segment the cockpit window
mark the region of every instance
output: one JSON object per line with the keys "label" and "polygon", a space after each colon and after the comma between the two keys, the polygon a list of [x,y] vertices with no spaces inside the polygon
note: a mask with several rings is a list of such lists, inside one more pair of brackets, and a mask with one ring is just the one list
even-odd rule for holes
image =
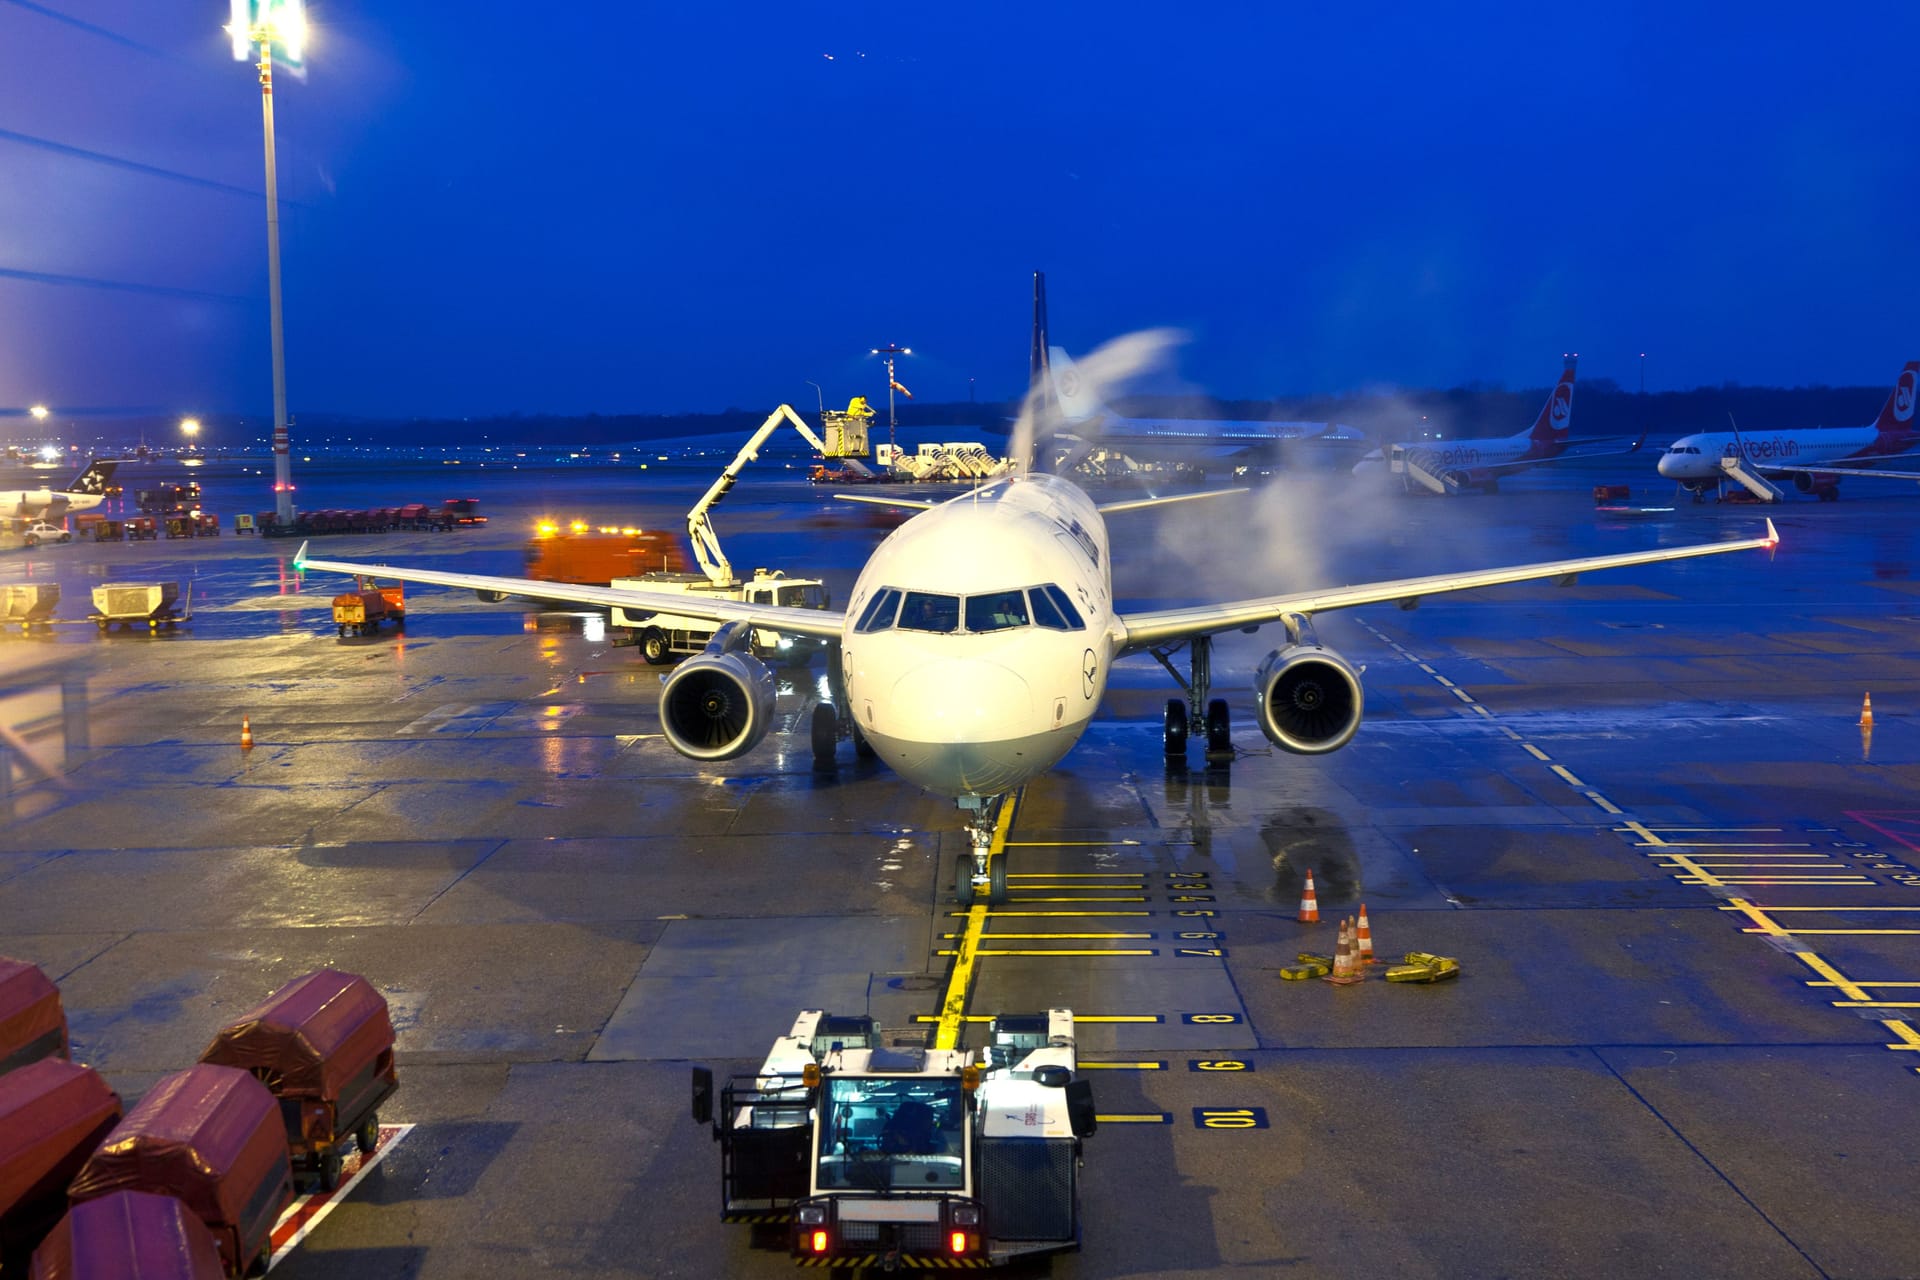
{"label": "cockpit window", "polygon": [[1025,592],[1017,590],[971,595],[966,598],[965,616],[967,631],[976,633],[996,631],[1025,626],[1028,622]]}
{"label": "cockpit window", "polygon": [[1057,585],[1049,584],[1029,591],[1035,624],[1046,629],[1076,631],[1084,629],[1082,618],[1065,591]]}
{"label": "cockpit window", "polygon": [[903,593],[893,588],[884,588],[877,592],[855,627],[858,633],[870,633],[889,629],[893,623]]}
{"label": "cockpit window", "polygon": [[907,592],[897,624],[900,629],[939,633],[951,633],[959,630],[960,616],[960,601],[957,596],[924,592]]}

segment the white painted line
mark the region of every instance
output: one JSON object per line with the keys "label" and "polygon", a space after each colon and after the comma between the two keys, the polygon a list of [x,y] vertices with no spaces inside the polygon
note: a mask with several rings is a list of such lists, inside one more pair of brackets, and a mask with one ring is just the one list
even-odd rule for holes
{"label": "white painted line", "polygon": [[276,1236],[284,1224],[305,1212],[310,1202],[323,1195],[325,1199],[284,1243],[275,1243],[268,1266],[269,1271],[283,1260],[343,1201],[359,1182],[416,1128],[412,1122],[395,1126],[381,1125],[382,1138],[370,1158],[363,1158],[359,1168],[332,1193],[311,1193],[297,1197],[276,1223],[270,1238]]}

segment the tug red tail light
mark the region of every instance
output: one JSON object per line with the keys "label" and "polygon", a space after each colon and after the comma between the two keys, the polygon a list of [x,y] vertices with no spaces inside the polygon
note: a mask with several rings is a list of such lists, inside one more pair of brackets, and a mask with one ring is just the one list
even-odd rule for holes
{"label": "tug red tail light", "polygon": [[968,1234],[963,1231],[955,1230],[950,1233],[949,1242],[951,1251],[955,1254],[964,1254],[968,1247]]}
{"label": "tug red tail light", "polygon": [[829,1243],[829,1233],[825,1230],[814,1230],[808,1237],[809,1246],[814,1253],[823,1254],[828,1251]]}

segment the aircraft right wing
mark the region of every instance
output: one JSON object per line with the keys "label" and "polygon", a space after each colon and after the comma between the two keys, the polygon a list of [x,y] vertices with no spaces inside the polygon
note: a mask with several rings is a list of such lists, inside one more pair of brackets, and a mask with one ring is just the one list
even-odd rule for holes
{"label": "aircraft right wing", "polygon": [[309,569],[471,589],[486,596],[519,596],[532,599],[625,608],[631,612],[660,613],[721,623],[738,620],[784,634],[831,639],[841,638],[845,615],[840,611],[760,604],[708,597],[692,593],[672,593],[459,573],[400,566],[307,559],[304,541],[293,562],[297,572]]}
{"label": "aircraft right wing", "polygon": [[1116,654],[1135,653],[1197,637],[1279,621],[1289,615],[1310,616],[1317,612],[1387,602],[1411,609],[1422,597],[1508,583],[1555,578],[1571,583],[1580,573],[1753,549],[1773,550],[1780,540],[1770,518],[1765,537],[1437,575],[1287,594],[1214,605],[1189,606],[1116,616],[1114,625],[1122,631]]}

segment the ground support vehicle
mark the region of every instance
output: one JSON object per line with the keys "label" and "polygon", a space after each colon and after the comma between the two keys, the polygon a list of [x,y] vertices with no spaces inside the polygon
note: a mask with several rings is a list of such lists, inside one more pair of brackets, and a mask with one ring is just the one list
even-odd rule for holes
{"label": "ground support vehicle", "polygon": [[606,586],[615,580],[653,572],[683,572],[689,564],[676,539],[665,531],[634,528],[588,528],[582,521],[564,529],[556,522],[542,521],[525,549],[527,576],[536,580]]}
{"label": "ground support vehicle", "polygon": [[44,1058],[55,1057],[64,1059],[70,1056],[68,1027],[58,989],[36,965],[0,955],[0,1075]]}
{"label": "ground support vehicle", "polygon": [[803,1265],[928,1268],[993,1266],[1024,1256],[1076,1249],[1080,1238],[1078,1183],[1084,1139],[1096,1124],[1090,1086],[1077,1078],[1073,1014],[1065,1008],[1034,1015],[999,1016],[990,1023],[987,1044],[978,1051],[888,1047],[869,1018],[806,1010],[776,1042],[757,1075],[732,1079],[715,1097],[711,1071],[693,1071],[693,1115],[720,1144],[723,1221],[784,1224],[791,1255]]}
{"label": "ground support vehicle", "polygon": [[50,524],[43,521],[36,521],[27,525],[22,537],[26,547],[35,547],[44,542],[62,544],[70,542],[72,538],[71,533],[63,527]]}
{"label": "ground support vehicle", "polygon": [[293,1197],[288,1148],[277,1101],[264,1085],[243,1069],[203,1063],[162,1078],[107,1137],[68,1188],[74,1205],[128,1189],[176,1196],[213,1231],[225,1272],[232,1276],[265,1271],[271,1248],[271,1228]]}
{"label": "ground support vehicle", "polygon": [[356,576],[356,590],[333,597],[332,614],[339,636],[343,638],[350,633],[361,635],[378,632],[381,621],[391,620],[397,629],[405,629],[404,583],[385,587],[377,586],[370,577]]}
{"label": "ground support vehicle", "polygon": [[50,1057],[0,1077],[0,1267],[7,1275],[24,1274],[28,1257],[67,1211],[67,1186],[122,1115],[121,1100],[92,1068]]}
{"label": "ground support vehicle", "polygon": [[19,627],[24,631],[38,625],[48,625],[61,597],[61,589],[58,583],[46,582],[8,584],[0,588],[0,624]]}
{"label": "ground support vehicle", "polygon": [[215,1235],[182,1202],[172,1196],[131,1190],[122,1191],[74,1206],[34,1254],[28,1280],[103,1280],[107,1277],[137,1276],[141,1280],[217,1280],[225,1274]]}
{"label": "ground support vehicle", "polygon": [[96,612],[89,616],[103,634],[116,625],[130,630],[144,624],[150,632],[164,627],[171,630],[177,623],[191,619],[191,606],[183,612],[178,606],[180,595],[178,582],[153,583],[109,583],[94,587],[92,591]]}
{"label": "ground support vehicle", "polygon": [[[685,594],[705,599],[723,599],[782,606],[826,609],[830,604],[830,592],[823,582],[811,579],[790,579],[778,572],[756,569],[752,578],[718,583],[699,573],[658,573],[612,580],[612,587]],[[668,614],[631,613],[618,605],[612,610],[611,623],[624,634],[615,642],[637,645],[648,664],[664,665],[677,656],[701,652],[713,638],[718,626],[713,621]],[[784,666],[805,667],[829,642],[809,637],[792,637],[764,628],[754,628],[750,645],[755,656]]]}
{"label": "ground support vehicle", "polygon": [[294,1170],[314,1176],[327,1191],[339,1186],[343,1159],[350,1145],[357,1144],[363,1155],[373,1153],[379,1137],[378,1109],[397,1089],[393,1050],[395,1038],[386,1001],[364,977],[324,968],[291,981],[217,1034],[200,1060],[247,1070],[264,1083],[277,1099]]}

